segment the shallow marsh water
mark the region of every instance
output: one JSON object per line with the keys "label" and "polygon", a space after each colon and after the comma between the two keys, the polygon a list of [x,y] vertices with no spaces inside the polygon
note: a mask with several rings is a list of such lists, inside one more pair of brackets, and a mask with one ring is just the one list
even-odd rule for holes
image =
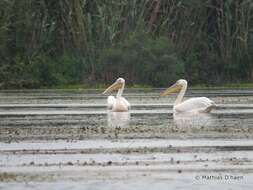
{"label": "shallow marsh water", "polygon": [[126,91],[125,95],[132,105],[131,113],[111,113],[106,110],[106,97],[96,90],[44,90],[22,91],[0,91],[0,189],[124,189],[211,189],[221,187],[225,189],[250,189],[253,184],[253,89],[232,89],[189,90],[186,97],[206,96],[218,103],[218,108],[210,114],[203,114],[199,116],[178,116],[173,119],[172,106],[175,96],[163,98],[158,97],[160,89],[137,89]]}

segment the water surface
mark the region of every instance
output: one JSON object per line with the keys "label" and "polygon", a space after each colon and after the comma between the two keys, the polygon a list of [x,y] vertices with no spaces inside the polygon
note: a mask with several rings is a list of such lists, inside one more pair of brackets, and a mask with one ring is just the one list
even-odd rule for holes
{"label": "water surface", "polygon": [[213,89],[207,90],[197,89],[188,91],[186,98],[198,96],[207,96],[217,103],[219,107],[210,114],[173,117],[172,106],[175,99],[174,95],[164,98],[159,97],[160,89],[136,89],[134,90],[126,90],[125,96],[132,105],[131,113],[112,113],[106,109],[106,97],[97,90],[50,90],[0,91],[0,189],[124,189],[199,189],[211,189],[215,188],[232,189],[249,189],[253,184],[252,174],[253,170],[253,89]]}

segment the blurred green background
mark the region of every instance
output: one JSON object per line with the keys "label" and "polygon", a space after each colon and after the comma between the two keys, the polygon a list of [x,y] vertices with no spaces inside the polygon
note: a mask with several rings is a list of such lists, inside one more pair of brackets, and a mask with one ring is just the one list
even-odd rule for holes
{"label": "blurred green background", "polygon": [[185,78],[193,85],[220,85],[230,83],[249,83],[253,81],[253,0],[248,0],[0,0],[0,88],[34,88],[79,85],[97,86],[111,82],[120,76],[125,78],[128,84],[132,85],[137,84],[141,86],[164,87],[169,85],[179,78]]}

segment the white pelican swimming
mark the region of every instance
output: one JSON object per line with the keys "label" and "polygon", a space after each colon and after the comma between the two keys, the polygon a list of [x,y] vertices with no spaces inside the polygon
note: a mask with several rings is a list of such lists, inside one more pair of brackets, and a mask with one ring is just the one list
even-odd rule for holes
{"label": "white pelican swimming", "polygon": [[123,97],[122,96],[125,85],[125,80],[122,78],[118,78],[114,83],[103,92],[103,94],[105,94],[114,90],[118,90],[118,92],[116,96],[116,98],[113,96],[109,96],[107,100],[107,104],[109,109],[110,109],[114,112],[125,112],[129,110],[130,108],[130,103]]}
{"label": "white pelican swimming", "polygon": [[191,98],[185,101],[182,101],[185,93],[187,89],[187,81],[183,79],[180,79],[173,85],[167,89],[162,93],[161,92],[161,96],[165,96],[175,92],[179,92],[179,95],[178,95],[173,107],[173,112],[176,113],[209,113],[216,105],[213,101],[208,98],[204,97]]}

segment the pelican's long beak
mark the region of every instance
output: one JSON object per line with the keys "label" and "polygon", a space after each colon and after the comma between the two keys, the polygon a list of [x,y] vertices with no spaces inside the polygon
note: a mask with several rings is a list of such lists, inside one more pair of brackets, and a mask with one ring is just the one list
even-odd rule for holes
{"label": "pelican's long beak", "polygon": [[173,93],[179,92],[181,90],[182,86],[175,83],[176,84],[174,84],[170,87],[165,90],[165,91],[160,94],[161,97],[162,95],[162,97],[170,94]]}
{"label": "pelican's long beak", "polygon": [[112,90],[117,90],[122,87],[123,84],[116,81],[115,83],[114,83],[105,90],[102,94],[105,94],[114,91]]}

